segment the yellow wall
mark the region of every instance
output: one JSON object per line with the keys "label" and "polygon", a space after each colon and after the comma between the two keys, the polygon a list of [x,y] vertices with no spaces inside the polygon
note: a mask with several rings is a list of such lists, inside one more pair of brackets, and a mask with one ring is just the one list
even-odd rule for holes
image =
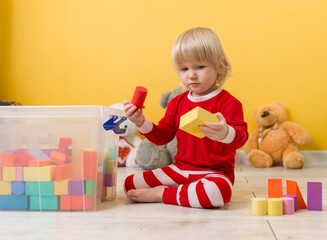
{"label": "yellow wall", "polygon": [[160,95],[164,92],[174,89],[179,83],[170,61],[170,53],[173,42],[180,33],[189,28],[199,26],[211,27],[217,32],[232,63],[232,76],[224,87],[242,101],[250,133],[255,129],[252,114],[256,107],[277,100],[284,102],[288,110],[289,120],[297,122],[309,130],[313,139],[311,145],[301,149],[327,150],[327,131],[325,125],[327,118],[326,92],[327,88],[327,16],[327,0],[304,1],[292,0],[263,1],[259,0],[248,1],[238,0],[233,1],[207,0],[127,0],[123,1],[97,0],[2,0],[0,8],[6,8],[4,20],[10,27],[1,23],[1,34],[6,31],[6,40],[0,40],[0,49],[6,52],[5,61],[0,64],[1,84],[0,89],[1,98],[16,100],[25,105],[90,104],[109,105],[127,99],[131,99],[135,86],[142,85],[149,89],[145,112],[150,120],[157,122],[165,111],[158,105]]}
{"label": "yellow wall", "polygon": [[10,58],[10,44],[11,16],[11,9],[9,1],[0,1],[0,100],[6,99],[2,96],[7,96],[9,95],[5,94],[7,88],[6,85],[10,80],[9,72]]}

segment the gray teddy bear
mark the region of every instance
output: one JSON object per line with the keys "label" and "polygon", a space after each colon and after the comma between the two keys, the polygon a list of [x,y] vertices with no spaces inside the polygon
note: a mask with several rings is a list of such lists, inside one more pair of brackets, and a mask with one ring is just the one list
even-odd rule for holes
{"label": "gray teddy bear", "polygon": [[[137,162],[139,166],[146,170],[150,170],[166,166],[174,162],[174,158],[176,154],[177,150],[177,141],[175,137],[172,141],[165,145],[159,146],[152,143],[146,139],[142,140],[142,141],[138,148],[136,155]],[[179,95],[187,90],[184,86],[180,85],[171,92],[162,93],[159,103],[161,107],[166,108],[169,101],[173,98]]]}

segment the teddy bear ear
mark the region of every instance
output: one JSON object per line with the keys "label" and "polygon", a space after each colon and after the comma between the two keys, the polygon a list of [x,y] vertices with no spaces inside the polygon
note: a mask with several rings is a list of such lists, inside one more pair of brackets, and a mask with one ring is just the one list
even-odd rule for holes
{"label": "teddy bear ear", "polygon": [[285,105],[281,102],[279,101],[275,101],[271,103],[279,106],[285,109]]}
{"label": "teddy bear ear", "polygon": [[160,106],[165,109],[166,107],[167,109],[168,100],[171,93],[172,92],[166,92],[162,94],[159,101]]}

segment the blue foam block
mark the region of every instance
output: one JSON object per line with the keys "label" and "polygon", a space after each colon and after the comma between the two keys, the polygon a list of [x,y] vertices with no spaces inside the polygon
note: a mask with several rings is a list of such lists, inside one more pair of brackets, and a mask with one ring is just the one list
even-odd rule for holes
{"label": "blue foam block", "polygon": [[16,182],[12,182],[11,189],[13,194],[19,196],[19,195],[23,195],[25,192],[25,182],[19,181],[14,181]]}
{"label": "blue foam block", "polygon": [[49,157],[46,153],[41,150],[38,150],[37,153],[37,159],[48,159]]}
{"label": "blue foam block", "polygon": [[24,195],[23,196],[7,195],[0,195],[0,209],[6,209],[15,210],[28,209],[28,196]]}

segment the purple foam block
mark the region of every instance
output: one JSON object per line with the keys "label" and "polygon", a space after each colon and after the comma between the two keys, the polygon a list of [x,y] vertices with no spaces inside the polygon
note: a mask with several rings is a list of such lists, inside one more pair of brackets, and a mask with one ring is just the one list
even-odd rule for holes
{"label": "purple foam block", "polygon": [[112,182],[113,176],[112,174],[106,174],[105,177],[105,187],[112,187],[113,185],[113,180]]}
{"label": "purple foam block", "polygon": [[68,194],[71,195],[83,195],[84,193],[84,188],[83,190],[84,185],[82,180],[72,180],[68,182]]}
{"label": "purple foam block", "polygon": [[322,211],[322,182],[307,182],[307,210],[316,211]]}
{"label": "purple foam block", "polygon": [[295,195],[282,195],[282,197],[290,197],[294,199],[294,211],[297,211],[297,196]]}

